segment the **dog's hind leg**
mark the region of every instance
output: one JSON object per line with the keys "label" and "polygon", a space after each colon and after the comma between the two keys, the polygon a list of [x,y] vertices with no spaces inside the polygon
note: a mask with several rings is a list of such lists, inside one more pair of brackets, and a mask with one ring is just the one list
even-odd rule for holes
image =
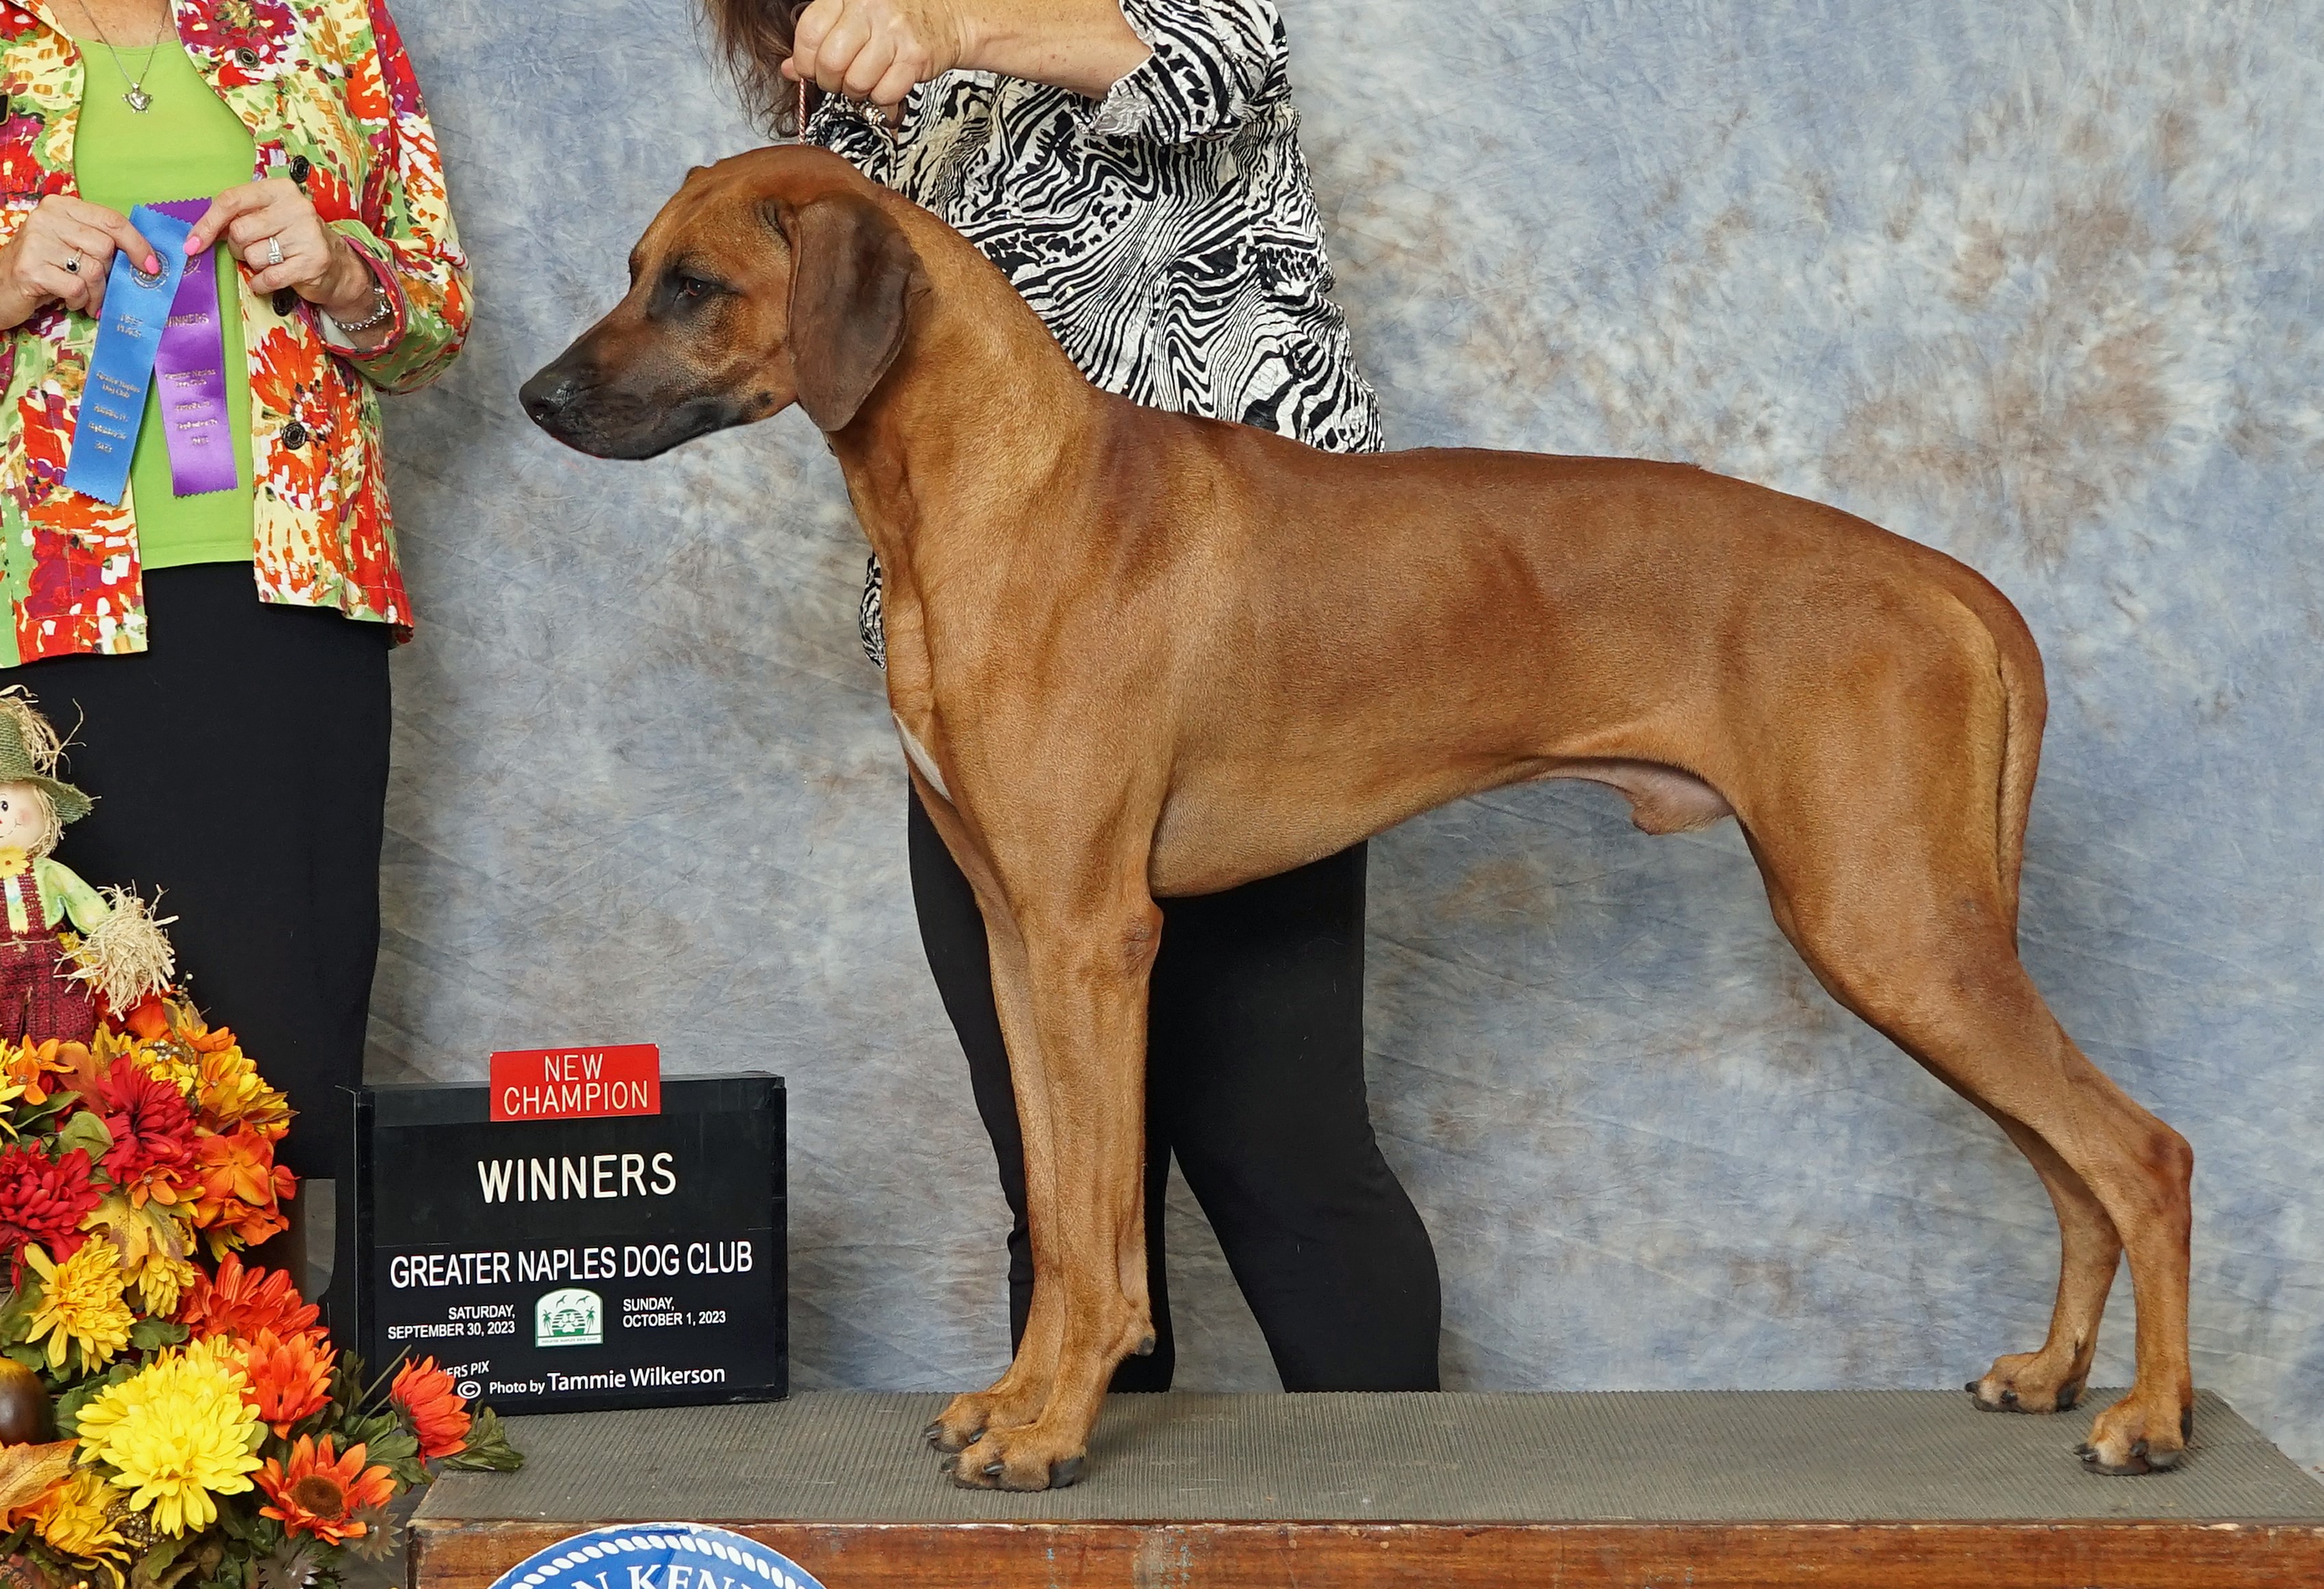
{"label": "dog's hind leg", "polygon": [[1970,1101],[1990,1116],[2030,1161],[2051,1199],[2061,1227],[2060,1280],[2048,1335],[2037,1352],[2004,1355],[1966,1389],[1987,1410],[2037,1413],[2070,1410],[2083,1392],[2095,1352],[2098,1327],[2123,1247],[2120,1237],[2102,1203],[2051,1145],[2031,1128],[1970,1095]]}
{"label": "dog's hind leg", "polygon": [[2186,1343],[2191,1152],[2181,1136],[2133,1101],[2084,1056],[2056,1022],[2016,957],[2010,912],[1988,856],[1958,845],[1960,829],[1922,804],[1929,793],[1884,803],[1877,780],[1858,779],[1811,819],[1740,804],[1779,923],[1827,989],[1938,1076],[2005,1124],[2043,1173],[2061,1217],[2064,1263],[2051,1339],[2039,1353],[2003,1359],[1980,1384],[1980,1400],[2022,1382],[2021,1399],[2046,1391],[2052,1403],[2081,1383],[2114,1262],[2113,1232],[2128,1252],[2137,1307],[2136,1381],[2129,1395],[2097,1419],[2088,1460],[2104,1472],[2134,1473],[2176,1464],[2189,1435],[2192,1388]]}

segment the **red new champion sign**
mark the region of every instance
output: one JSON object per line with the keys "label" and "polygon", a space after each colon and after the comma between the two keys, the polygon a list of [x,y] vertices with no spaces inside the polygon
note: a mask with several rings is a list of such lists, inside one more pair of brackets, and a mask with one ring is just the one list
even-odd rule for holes
{"label": "red new champion sign", "polygon": [[558,1120],[622,1116],[653,1116],[660,1113],[659,1048],[653,1043],[494,1052],[491,1057],[490,1119],[495,1122]]}

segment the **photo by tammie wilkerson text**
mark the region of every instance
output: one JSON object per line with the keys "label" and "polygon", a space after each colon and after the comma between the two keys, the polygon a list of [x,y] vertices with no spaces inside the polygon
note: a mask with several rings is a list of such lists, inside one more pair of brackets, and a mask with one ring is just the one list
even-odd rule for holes
{"label": "photo by tammie wilkerson text", "polygon": [[273,1157],[293,1114],[225,1028],[210,1029],[184,1001],[154,997],[101,1024],[92,1042],[0,1042],[0,1259],[8,1288],[0,1312],[0,1589],[289,1589],[336,1580],[349,1553],[378,1557],[396,1548],[391,1503],[444,1467],[510,1470],[520,1464],[490,1410],[470,1410],[432,1359],[392,1364],[374,1376],[331,1346],[287,1273],[244,1264],[239,1251],[281,1231],[295,1179]]}

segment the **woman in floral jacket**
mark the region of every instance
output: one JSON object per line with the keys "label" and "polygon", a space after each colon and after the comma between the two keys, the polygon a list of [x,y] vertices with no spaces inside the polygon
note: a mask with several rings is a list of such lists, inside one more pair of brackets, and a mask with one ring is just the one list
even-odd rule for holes
{"label": "woman in floral jacket", "polygon": [[[378,873],[389,730],[388,647],[412,621],[387,505],[377,394],[425,385],[457,354],[472,309],[437,148],[401,38],[381,0],[0,0],[0,580],[11,620],[0,631],[0,673],[34,691],[60,725],[79,718],[72,773],[103,799],[67,843],[85,875],[163,889],[189,992],[235,1025],[306,1116],[288,1154],[304,1177],[333,1178],[345,1162],[346,1103],[334,1090],[358,1081],[378,933]],[[136,204],[210,199],[186,241],[189,257],[216,245],[226,406],[237,463],[234,489],[179,493],[153,394],[117,507],[64,484],[114,253],[143,268],[152,251],[127,217]]]}

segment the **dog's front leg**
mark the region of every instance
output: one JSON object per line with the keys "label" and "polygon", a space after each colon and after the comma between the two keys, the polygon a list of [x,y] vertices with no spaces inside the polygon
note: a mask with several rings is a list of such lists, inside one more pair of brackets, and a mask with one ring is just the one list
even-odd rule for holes
{"label": "dog's front leg", "polygon": [[[1160,914],[1134,871],[1118,886],[1013,908],[1017,941],[1004,954],[996,933],[996,985],[1019,1100],[1035,1269],[1035,1298],[1026,1336],[1009,1374],[981,1397],[958,1399],[941,1422],[982,1422],[982,1433],[956,1457],[953,1475],[964,1484],[1034,1491],[1073,1482],[1084,1465],[1087,1437],[1115,1365],[1151,1340],[1152,1324],[1143,1284],[1144,1060],[1148,976],[1158,941]],[[1022,997],[1003,985],[1015,953],[1021,952]]]}
{"label": "dog's front leg", "polygon": [[[982,1437],[988,1430],[1031,1424],[1047,1401],[1063,1339],[1062,1289],[1038,1281],[1039,1254],[1045,1224],[1035,1209],[1029,1221],[1037,1256],[1037,1282],[1023,1334],[1007,1371],[986,1390],[956,1394],[924,1433],[938,1451],[956,1455]],[[1031,1163],[1050,1162],[1053,1151],[1047,1090],[1029,1081],[1042,1073],[1024,943],[1012,918],[988,883],[978,886],[981,911],[985,919],[996,1006],[1011,1068],[1028,1187]]]}

